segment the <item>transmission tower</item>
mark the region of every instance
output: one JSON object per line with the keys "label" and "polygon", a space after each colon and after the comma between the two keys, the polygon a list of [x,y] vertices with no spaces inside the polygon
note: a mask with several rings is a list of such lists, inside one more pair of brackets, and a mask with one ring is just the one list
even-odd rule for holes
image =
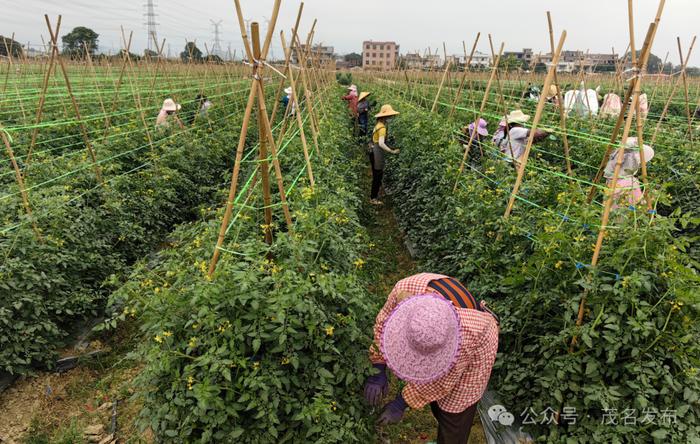
{"label": "transmission tower", "polygon": [[154,0],[147,0],[147,4],[143,5],[146,7],[146,12],[144,15],[147,21],[145,24],[147,27],[148,34],[147,37],[147,49],[151,51],[157,51],[158,48],[154,48],[156,44],[157,40],[157,36],[156,27],[159,24],[156,21],[155,7]]}
{"label": "transmission tower", "polygon": [[210,20],[211,23],[214,27],[214,44],[212,50],[212,54],[216,55],[221,57],[223,52],[221,46],[220,36],[220,32],[219,28],[222,23],[222,19],[217,22]]}

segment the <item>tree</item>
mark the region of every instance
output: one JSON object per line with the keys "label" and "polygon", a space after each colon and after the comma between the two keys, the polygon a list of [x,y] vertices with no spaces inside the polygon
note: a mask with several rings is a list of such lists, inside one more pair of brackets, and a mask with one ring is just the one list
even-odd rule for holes
{"label": "tree", "polygon": [[8,49],[13,57],[21,57],[23,52],[22,45],[18,42],[8,37],[4,37],[0,34],[0,56],[7,56]]}
{"label": "tree", "polygon": [[499,65],[499,69],[506,71],[522,69],[523,65],[523,61],[511,54],[500,60]]}
{"label": "tree", "polygon": [[83,59],[85,52],[85,46],[87,46],[92,57],[98,49],[98,40],[99,34],[95,33],[92,29],[80,26],[75,28],[69,33],[62,37],[63,49],[63,53],[70,56],[73,59]]}
{"label": "tree", "polygon": [[[663,65],[663,60],[657,56],[652,53],[649,56],[647,68],[647,72],[652,73],[657,73],[661,68],[662,63]],[[625,63],[631,63],[631,53],[628,52],[624,58]],[[641,50],[636,50],[636,58],[638,61],[641,54]]]}
{"label": "tree", "polygon": [[145,58],[156,59],[159,57],[158,52],[152,50],[146,49],[144,51],[144,56]]}
{"label": "tree", "polygon": [[362,66],[362,55],[357,53],[352,52],[354,53],[346,54],[343,58],[343,60],[348,63],[348,67]]}
{"label": "tree", "polygon": [[187,62],[192,61],[198,63],[202,61],[202,54],[201,50],[197,48],[195,42],[187,42],[183,52],[181,52],[180,56],[183,62]]}

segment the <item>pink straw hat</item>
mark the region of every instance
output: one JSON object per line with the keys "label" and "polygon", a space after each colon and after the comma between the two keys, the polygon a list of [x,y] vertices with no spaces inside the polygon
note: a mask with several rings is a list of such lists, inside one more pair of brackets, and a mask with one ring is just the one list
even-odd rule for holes
{"label": "pink straw hat", "polygon": [[436,294],[425,294],[411,297],[400,303],[385,322],[381,343],[381,350],[387,364],[397,377],[407,382],[423,384],[431,382],[445,375],[453,366],[456,361],[460,343],[459,322],[456,310],[451,302]]}

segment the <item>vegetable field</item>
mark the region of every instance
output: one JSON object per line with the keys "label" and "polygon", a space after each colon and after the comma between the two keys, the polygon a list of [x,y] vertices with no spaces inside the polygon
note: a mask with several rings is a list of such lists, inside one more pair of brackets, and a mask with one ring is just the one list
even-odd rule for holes
{"label": "vegetable field", "polygon": [[[307,35],[300,32],[303,3],[292,32],[275,30],[280,1],[276,1],[267,29],[246,22],[238,0],[235,4],[244,44],[244,61],[166,59],[160,50],[148,57],[133,57],[126,34],[119,56],[61,55],[48,17],[51,42],[42,58],[5,57],[0,65],[0,135],[4,162],[0,174],[0,407],[0,442],[335,443],[427,443],[436,440],[435,422],[426,409],[410,411],[399,425],[377,425],[382,411],[365,403],[362,387],[374,371],[368,357],[375,319],[396,281],[420,271],[457,277],[499,316],[499,345],[487,392],[518,418],[512,427],[495,422],[482,401],[469,442],[530,442],[577,443],[700,443],[700,149],[700,125],[694,114],[700,83],[683,71],[667,77],[650,77],[645,66],[655,34],[649,31],[631,70],[617,65],[615,73],[556,73],[565,32],[543,72],[504,69],[489,37],[494,62],[487,68],[457,70],[448,61],[441,69],[343,70],[313,49],[315,21]],[[350,84],[371,93],[370,134],[382,103],[401,112],[387,123],[387,143],[401,151],[385,159],[383,207],[369,204],[368,140],[341,98]],[[641,200],[630,202],[616,198],[621,160],[611,177],[602,177],[607,162],[632,136],[653,147],[654,157],[639,172]],[[619,115],[565,112],[561,93],[597,88],[625,99]],[[522,125],[531,133],[522,157],[509,156],[491,136],[514,109],[532,117]],[[467,126],[484,118],[489,135],[476,141]],[[269,52],[273,39],[282,44],[283,58],[273,63]],[[529,99],[522,91],[538,84],[543,94]],[[390,377],[391,393],[399,393],[404,384]],[[642,92],[648,98],[648,114],[638,107]],[[534,144],[536,129],[547,135]]]}

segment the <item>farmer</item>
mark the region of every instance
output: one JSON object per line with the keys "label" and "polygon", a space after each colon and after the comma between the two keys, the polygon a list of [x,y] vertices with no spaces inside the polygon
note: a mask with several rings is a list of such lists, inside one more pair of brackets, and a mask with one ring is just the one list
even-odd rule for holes
{"label": "farmer", "polygon": [[350,111],[353,120],[357,115],[358,95],[356,86],[354,84],[348,87],[348,94],[342,97],[342,99],[348,101],[348,107]]}
{"label": "farmer", "polygon": [[621,99],[617,94],[613,93],[609,93],[604,96],[603,103],[600,110],[600,115],[604,117],[616,117],[620,115],[621,109]]}
{"label": "farmer", "polygon": [[[529,120],[530,116],[525,114],[520,110],[516,110],[503,117],[502,125],[494,136],[493,140],[505,157],[507,162],[518,161],[524,153],[530,136],[530,130],[522,126]],[[549,133],[543,130],[537,129],[535,133],[533,142],[536,143],[547,137]]]}
{"label": "farmer", "polygon": [[480,118],[477,126],[476,133],[472,136],[475,126],[474,122],[463,128],[459,139],[465,151],[469,145],[469,140],[473,137],[469,153],[470,153],[470,161],[477,161],[480,159],[482,152],[482,141],[489,135],[487,127],[487,123],[484,119]]}
{"label": "farmer", "polygon": [[556,107],[558,104],[558,91],[559,91],[556,85],[550,85],[549,91],[548,92],[546,96],[546,99],[547,103],[550,103],[555,105]]}
{"label": "farmer", "polygon": [[195,99],[194,104],[196,108],[196,111],[191,113],[188,118],[188,122],[191,126],[195,122],[198,112],[198,118],[203,119],[207,118],[208,112],[212,105],[212,103],[207,96],[202,94],[198,94]]}
{"label": "farmer", "polygon": [[538,101],[540,96],[540,90],[537,86],[533,85],[529,82],[526,88],[522,94],[520,99],[527,99],[533,101]]}
{"label": "farmer", "polygon": [[156,128],[167,128],[171,125],[169,121],[171,117],[177,123],[180,128],[184,128],[184,126],[180,119],[177,117],[176,112],[181,109],[181,105],[176,103],[172,98],[168,98],[163,101],[162,107],[157,117],[156,124]]}
{"label": "farmer", "polygon": [[372,169],[372,182],[370,198],[370,203],[376,205],[381,205],[384,203],[379,200],[379,192],[382,184],[383,172],[385,164],[385,153],[395,154],[399,154],[399,149],[393,149],[386,145],[387,133],[387,125],[389,120],[400,113],[395,111],[390,104],[386,104],[381,107],[380,113],[375,115],[377,122],[373,131],[369,154],[370,162]]}
{"label": "farmer", "polygon": [[387,366],[406,384],[394,400],[386,405],[379,419],[382,424],[399,423],[407,408],[419,409],[428,404],[438,423],[438,444],[463,444],[467,442],[478,403],[487,387],[498,346],[499,322],[482,301],[478,302],[458,280],[440,274],[420,273],[401,280],[394,286],[384,306],[377,316],[374,328],[374,343],[370,349],[370,360],[378,373],[368,378],[364,388],[364,397],[369,404],[377,406],[388,392]]}
{"label": "farmer", "polygon": [[369,92],[361,92],[358,98],[357,109],[358,121],[360,136],[366,136],[367,132],[368,120],[369,116],[370,104],[367,99],[371,93]]}
{"label": "farmer", "polygon": [[289,116],[294,116],[296,111],[295,106],[295,104],[292,97],[293,91],[292,87],[291,86],[284,89],[285,96],[283,97],[281,101],[285,109],[285,110],[290,106],[289,104],[291,103],[291,108],[289,112]]}
{"label": "farmer", "polygon": [[[638,141],[637,137],[629,137],[626,142],[621,166],[615,188],[614,201],[616,202],[614,208],[619,208],[618,203],[621,203],[633,206],[639,203],[643,199],[643,194],[639,180],[635,177],[641,166],[641,158]],[[611,155],[604,172],[604,176],[607,180],[608,187],[612,190],[612,181],[618,157],[618,150],[615,150]],[[645,164],[648,163],[654,156],[654,150],[648,145],[643,146]],[[620,202],[624,200],[625,198],[627,202]]]}

